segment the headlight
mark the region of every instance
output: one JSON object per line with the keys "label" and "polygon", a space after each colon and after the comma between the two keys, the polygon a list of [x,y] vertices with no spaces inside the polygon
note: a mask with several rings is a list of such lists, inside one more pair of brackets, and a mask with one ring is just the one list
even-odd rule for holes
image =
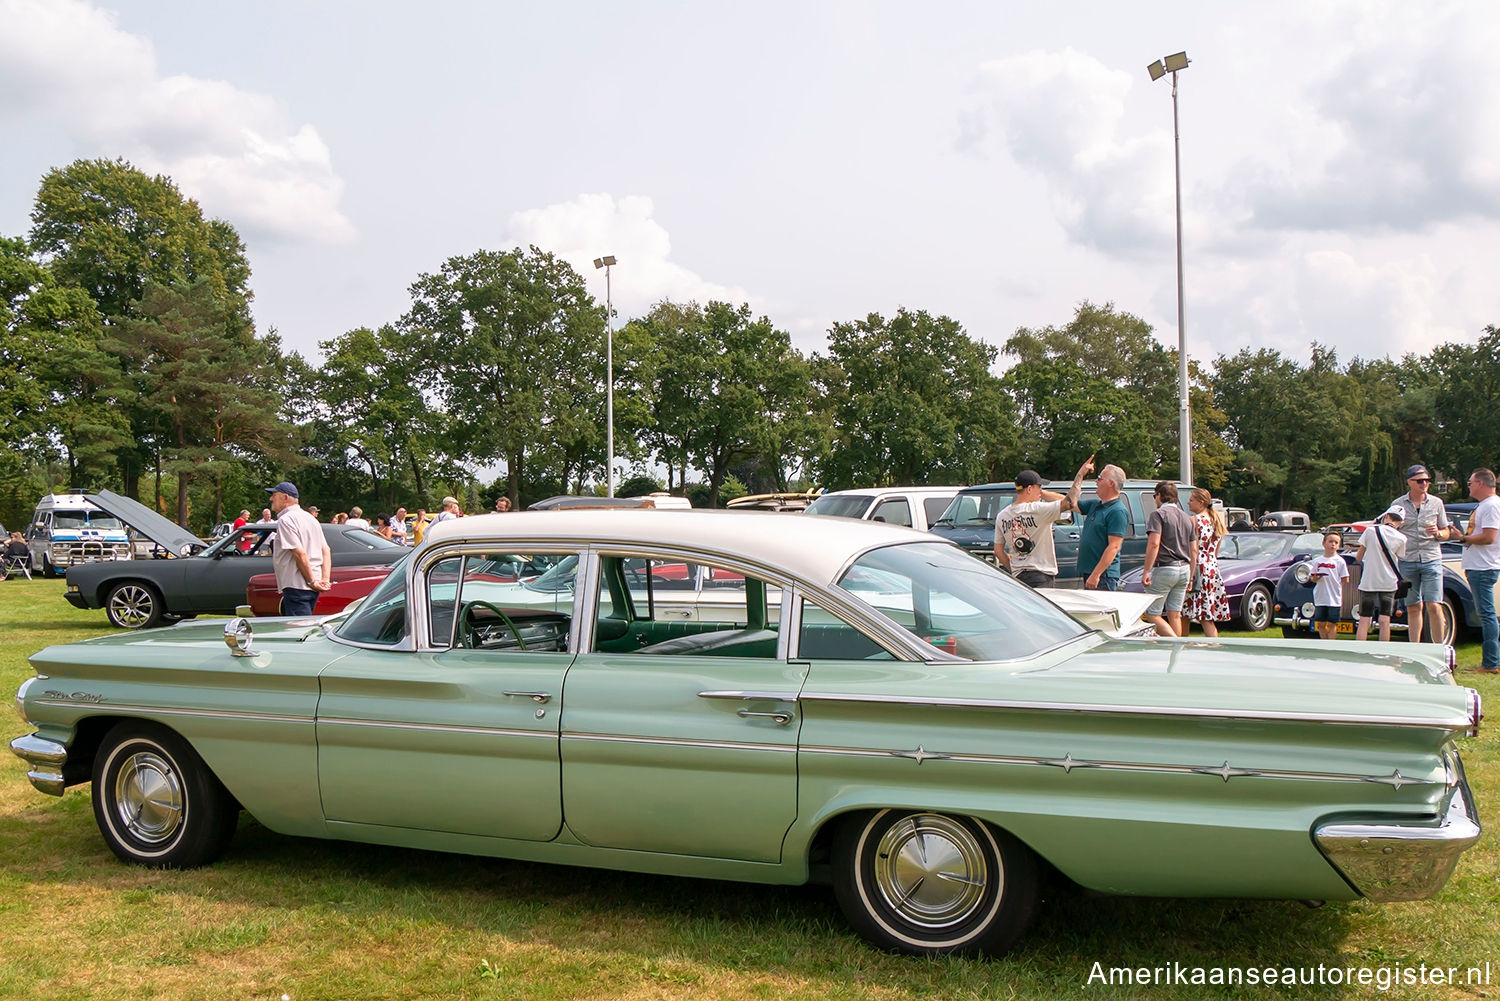
{"label": "headlight", "polygon": [[251,645],[253,631],[248,620],[244,618],[237,617],[229,621],[224,628],[224,640],[234,656],[239,657],[253,656]]}
{"label": "headlight", "polygon": [[1301,607],[1302,616],[1306,619],[1311,619],[1317,610],[1313,602],[1309,601],[1304,603]]}
{"label": "headlight", "polygon": [[1305,562],[1298,564],[1294,569],[1294,578],[1299,584],[1306,585],[1311,584],[1311,569],[1309,563]]}

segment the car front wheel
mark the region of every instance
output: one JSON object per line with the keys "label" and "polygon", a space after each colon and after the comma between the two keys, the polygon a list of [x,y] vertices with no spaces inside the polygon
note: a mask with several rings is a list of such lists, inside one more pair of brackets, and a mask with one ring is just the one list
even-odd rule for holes
{"label": "car front wheel", "polygon": [[134,581],[117,584],[111,588],[105,602],[106,613],[110,622],[117,627],[131,629],[150,628],[163,623],[165,612],[161,596],[149,585]]}
{"label": "car front wheel", "polygon": [[860,935],[881,948],[918,955],[957,953],[1002,954],[1021,935],[1032,915],[1038,896],[1037,861],[1031,851],[1010,835],[974,819],[935,813],[886,810],[853,818],[840,829],[835,846],[834,884],[836,896],[849,922]]}
{"label": "car front wheel", "polygon": [[238,805],[190,746],[177,735],[156,725],[128,722],[117,725],[106,735],[96,755],[92,775],[92,801],[96,822],[109,848],[123,861],[155,868],[191,868],[211,862],[223,853],[233,836],[238,816]]}
{"label": "car front wheel", "polygon": [[1270,590],[1263,584],[1257,583],[1247,588],[1242,597],[1241,619],[1245,629],[1254,632],[1258,632],[1270,628],[1272,617],[1272,603]]}

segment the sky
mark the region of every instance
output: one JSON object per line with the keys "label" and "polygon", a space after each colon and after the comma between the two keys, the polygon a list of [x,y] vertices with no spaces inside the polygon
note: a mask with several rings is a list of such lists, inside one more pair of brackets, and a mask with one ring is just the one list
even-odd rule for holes
{"label": "sky", "polygon": [[24,235],[41,176],[78,158],[124,158],[147,172],[167,174],[210,215],[232,222],[248,245],[257,325],[316,361],[319,341],[402,317],[411,283],[455,255],[536,245],[573,263],[602,302],[605,284],[591,259],[613,253],[612,302],[623,320],[664,299],[747,302],[807,351],[821,349],[830,324],[906,307],[954,317],[973,335],[999,346],[1018,328],[1066,324],[1081,301],[1109,302],[1148,321],[1165,345],[1178,344],[1171,77],[1151,82],[1146,64],[1182,50],[1192,62],[1179,76],[1186,330],[1189,356],[1204,362],[1247,348],[1269,347],[1306,362],[1312,341],[1335,347],[1341,360],[1425,352],[1441,341],[1471,342],[1500,318],[1494,277],[1500,206],[1500,4],[1428,2],[981,2],[572,2],[320,0],[0,0],[0,235]]}

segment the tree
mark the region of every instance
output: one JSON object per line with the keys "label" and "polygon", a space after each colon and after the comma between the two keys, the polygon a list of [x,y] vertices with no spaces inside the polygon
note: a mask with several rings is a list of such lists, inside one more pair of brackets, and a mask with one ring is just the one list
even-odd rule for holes
{"label": "tree", "polygon": [[997,352],[993,347],[970,337],[954,319],[901,308],[890,320],[874,313],[859,321],[835,323],[830,330],[828,355],[814,360],[818,386],[828,401],[831,429],[830,449],[820,465],[825,480],[831,487],[967,482],[980,478],[997,457],[1014,451],[1018,430],[992,368]]}
{"label": "tree", "polygon": [[[60,284],[82,288],[96,304],[104,327],[120,339],[118,328],[132,315],[133,305],[144,298],[148,284],[185,289],[203,282],[221,304],[219,308],[249,324],[249,265],[239,236],[227,222],[206,220],[196,202],[184,198],[170,177],[146,175],[124,160],[80,160],[44,175],[32,209],[32,248],[44,256]],[[139,475],[160,457],[153,454],[152,417],[140,402],[140,385],[111,402],[124,409],[137,447],[117,450],[124,493],[137,496]],[[138,383],[139,372],[126,370],[126,379]],[[141,354],[127,350],[122,359]]]}
{"label": "tree", "polygon": [[148,283],[143,299],[132,308],[135,316],[121,324],[119,339],[111,346],[136,370],[142,389],[139,401],[166,469],[177,477],[177,521],[185,526],[189,522],[188,488],[194,477],[220,477],[251,457],[289,458],[292,450],[293,430],[276,417],[280,403],[268,382],[280,359],[279,343],[256,337],[231,302],[218,294],[207,280],[201,280],[189,286],[170,288]]}
{"label": "tree", "polygon": [[1462,483],[1476,467],[1495,468],[1500,455],[1500,423],[1495,420],[1493,409],[1495,401],[1500,399],[1500,330],[1490,324],[1475,345],[1443,344],[1433,350],[1428,368],[1434,377],[1433,405],[1436,433],[1431,461],[1450,472]]}
{"label": "tree", "polygon": [[573,268],[556,256],[533,247],[505,252],[482,251],[447,260],[436,274],[424,274],[411,286],[412,306],[399,324],[407,335],[421,342],[429,374],[449,416],[449,438],[453,452],[483,466],[502,459],[508,471],[509,494],[516,502],[532,459],[545,466],[558,440],[568,440],[583,467],[602,469],[602,450],[578,449],[579,440],[591,440],[585,426],[603,424],[603,397],[596,388],[593,399],[579,390],[602,365],[604,315]]}

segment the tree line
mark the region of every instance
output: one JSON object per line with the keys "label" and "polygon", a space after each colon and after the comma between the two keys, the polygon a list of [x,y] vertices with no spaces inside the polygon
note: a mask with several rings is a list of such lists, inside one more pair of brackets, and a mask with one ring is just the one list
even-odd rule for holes
{"label": "tree line", "polygon": [[[284,348],[277,331],[254,328],[250,264],[234,226],[208,217],[165,176],[149,176],[122,160],[79,160],[42,177],[26,237],[0,235],[0,393],[8,419],[0,439],[0,522],[24,523],[37,497],[48,490],[112,487],[197,530],[264,502],[263,484],[290,477],[324,510],[417,508],[451,492],[474,511],[506,493],[517,507],[548,494],[594,490],[605,478],[605,311],[570,264],[538,246],[451,256],[411,282],[407,311],[377,329],[357,328],[320,343],[314,360]],[[1082,302],[1064,325],[1015,329],[999,348],[947,316],[909,307],[831,324],[825,349],[803,354],[785,331],[744,304],[661,301],[614,332],[616,454],[633,476],[619,492],[666,488],[709,506],[748,491],[1005,480],[1023,467],[1062,477],[1090,454],[1146,478],[1177,476],[1176,353],[1156,340],[1148,323],[1113,306]],[[1500,382],[1500,332],[1488,326],[1476,345],[1442,344],[1423,356],[1344,362],[1316,343],[1306,364],[1270,349],[1248,350],[1190,367],[1195,480],[1235,503],[1256,508],[1301,507],[1323,522],[1370,514],[1401,489],[1400,470],[1415,460],[1458,475],[1497,461],[1499,427],[1485,412]],[[505,475],[487,484],[477,471],[501,468]]]}

